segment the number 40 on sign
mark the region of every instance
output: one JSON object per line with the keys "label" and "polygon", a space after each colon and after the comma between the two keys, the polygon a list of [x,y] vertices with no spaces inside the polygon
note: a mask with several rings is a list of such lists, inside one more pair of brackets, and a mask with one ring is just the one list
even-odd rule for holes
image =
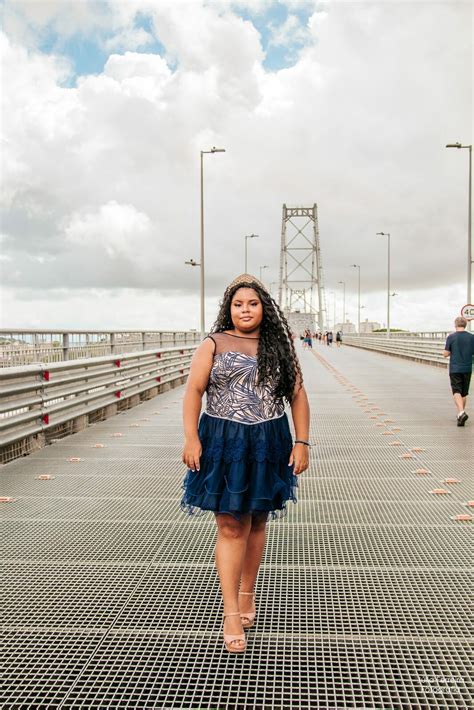
{"label": "number 40 on sign", "polygon": [[465,319],[469,321],[474,320],[474,305],[472,304],[466,304],[461,310],[461,316],[465,318]]}

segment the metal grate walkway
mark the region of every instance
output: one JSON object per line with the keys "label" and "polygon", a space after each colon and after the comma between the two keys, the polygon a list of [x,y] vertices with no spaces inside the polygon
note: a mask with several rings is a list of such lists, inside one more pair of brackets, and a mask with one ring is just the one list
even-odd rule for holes
{"label": "metal grate walkway", "polygon": [[[332,349],[317,345],[313,352],[302,351],[301,357],[312,410],[313,465],[301,478],[297,502],[284,520],[269,523],[267,547],[257,586],[258,622],[248,634],[248,650],[242,657],[226,654],[221,638],[221,606],[213,556],[215,529],[212,515],[190,520],[179,508],[181,475],[181,390],[174,390],[0,469],[1,493],[16,500],[1,505],[4,576],[2,628],[4,667],[0,708],[92,708],[234,710],[357,708],[366,710],[470,708],[472,701],[468,603],[472,592],[469,543],[474,525],[455,518],[473,512],[466,504],[473,495],[471,468],[473,449],[474,414],[464,429],[457,429],[445,371],[352,348]],[[44,473],[55,477],[50,480],[37,480]]]}

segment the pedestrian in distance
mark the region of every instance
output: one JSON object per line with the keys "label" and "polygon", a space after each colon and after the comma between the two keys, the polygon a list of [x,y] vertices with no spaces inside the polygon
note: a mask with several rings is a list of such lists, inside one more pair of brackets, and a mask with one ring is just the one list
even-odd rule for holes
{"label": "pedestrian in distance", "polygon": [[330,346],[332,345],[333,339],[333,335],[332,331],[329,331],[327,334],[327,345]]}
{"label": "pedestrian in distance", "polygon": [[457,412],[457,426],[463,427],[468,419],[466,408],[472,371],[472,361],[474,354],[474,335],[466,331],[467,320],[460,316],[454,320],[455,331],[449,335],[446,341],[443,356],[450,358],[449,365],[449,370],[450,382],[454,401]]}
{"label": "pedestrian in distance", "polygon": [[[265,544],[267,521],[284,516],[288,500],[296,502],[297,477],[309,466],[309,406],[299,363],[288,324],[281,310],[260,281],[251,275],[242,274],[226,288],[216,322],[193,356],[183,404],[184,440],[182,459],[188,468],[183,483],[182,509],[191,515],[213,510],[217,527],[215,562],[222,592],[224,613],[223,630],[225,648],[231,653],[243,653],[246,647],[245,631],[256,624],[255,585]],[[285,409],[285,401],[290,405],[295,432],[293,442]],[[200,415],[203,392],[207,393],[206,410]]]}
{"label": "pedestrian in distance", "polygon": [[337,331],[336,335],[336,339],[337,347],[340,348],[342,344],[342,333],[341,331]]}

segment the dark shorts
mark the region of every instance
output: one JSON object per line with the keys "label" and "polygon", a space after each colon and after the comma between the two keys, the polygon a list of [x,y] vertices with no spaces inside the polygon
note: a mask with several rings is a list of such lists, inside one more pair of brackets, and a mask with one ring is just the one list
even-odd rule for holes
{"label": "dark shorts", "polygon": [[453,395],[457,393],[464,397],[468,395],[469,391],[469,387],[472,373],[450,373],[450,381]]}

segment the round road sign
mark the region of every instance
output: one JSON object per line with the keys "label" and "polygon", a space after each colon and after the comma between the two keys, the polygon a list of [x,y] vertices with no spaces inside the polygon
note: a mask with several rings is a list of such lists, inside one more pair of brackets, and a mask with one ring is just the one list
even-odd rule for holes
{"label": "round road sign", "polygon": [[474,320],[474,305],[472,304],[466,304],[461,310],[461,316],[470,321],[470,320]]}

